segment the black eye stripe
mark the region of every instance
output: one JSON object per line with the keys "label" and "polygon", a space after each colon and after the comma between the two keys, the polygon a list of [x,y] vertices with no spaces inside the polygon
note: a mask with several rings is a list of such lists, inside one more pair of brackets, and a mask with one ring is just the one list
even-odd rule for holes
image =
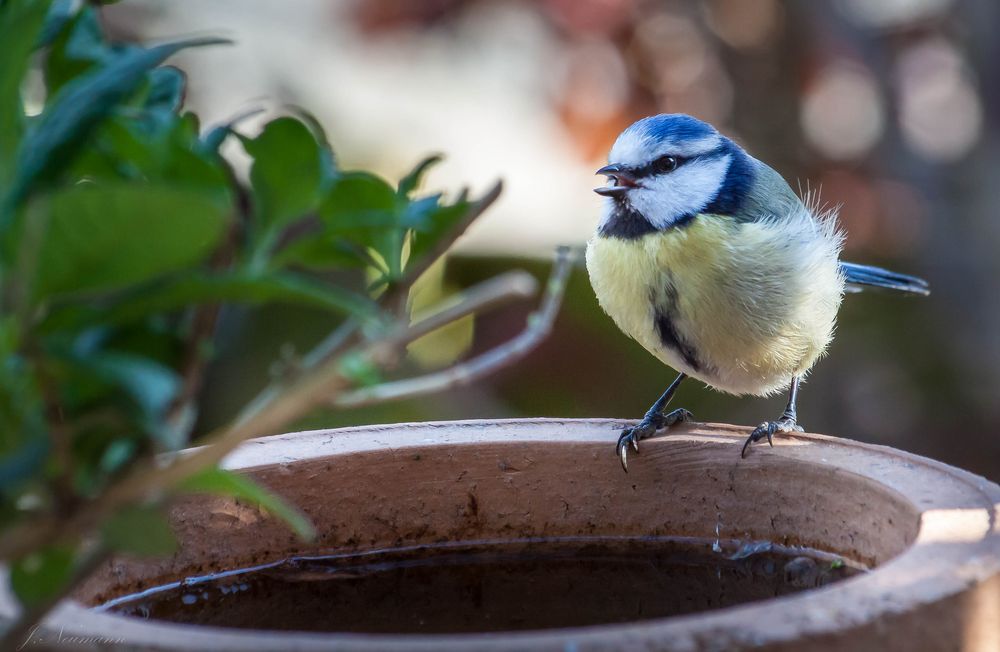
{"label": "black eye stripe", "polygon": [[689,159],[681,156],[671,156],[662,156],[643,166],[631,169],[630,171],[633,177],[638,178],[669,173],[686,163]]}

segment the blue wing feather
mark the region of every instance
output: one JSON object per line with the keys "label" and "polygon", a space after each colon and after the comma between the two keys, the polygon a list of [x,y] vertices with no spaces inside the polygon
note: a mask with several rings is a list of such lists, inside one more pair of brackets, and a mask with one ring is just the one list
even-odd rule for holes
{"label": "blue wing feather", "polygon": [[882,268],[851,263],[841,261],[840,268],[849,286],[869,286],[927,296],[930,292],[929,285],[925,280],[912,276],[890,271]]}

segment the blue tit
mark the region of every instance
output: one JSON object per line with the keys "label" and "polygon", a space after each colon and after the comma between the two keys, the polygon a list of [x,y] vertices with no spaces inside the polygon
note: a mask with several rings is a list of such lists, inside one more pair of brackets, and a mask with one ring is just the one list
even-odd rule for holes
{"label": "blue tit", "polygon": [[766,437],[797,430],[796,400],[800,383],[829,345],[844,292],[868,286],[924,295],[929,293],[926,281],[878,268],[839,261],[844,235],[837,229],[835,210],[821,210],[814,195],[800,199],[779,174],[706,123],[683,114],[664,114],[641,119],[621,133],[609,153],[609,164],[596,172],[608,178],[609,184],[594,190],[606,198],[602,218],[586,252],[587,269],[598,301],[622,331],[679,374],[637,426],[624,429],[615,448],[626,471],[628,448],[638,451],[639,440],[692,416],[685,409],[665,410],[681,382],[689,376],[727,394],[765,396],[788,389],[788,405],[779,419],[762,423],[753,430],[742,449]]}

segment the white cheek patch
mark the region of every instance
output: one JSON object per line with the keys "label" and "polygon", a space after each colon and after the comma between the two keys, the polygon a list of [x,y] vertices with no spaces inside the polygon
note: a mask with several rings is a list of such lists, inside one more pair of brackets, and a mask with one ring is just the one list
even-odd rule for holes
{"label": "white cheek patch", "polygon": [[643,187],[629,192],[629,200],[634,208],[640,213],[655,227],[661,230],[669,227],[684,216],[700,212],[715,199],[723,183],[731,161],[731,154],[722,157],[688,162],[678,168],[673,172],[643,179],[641,183]]}

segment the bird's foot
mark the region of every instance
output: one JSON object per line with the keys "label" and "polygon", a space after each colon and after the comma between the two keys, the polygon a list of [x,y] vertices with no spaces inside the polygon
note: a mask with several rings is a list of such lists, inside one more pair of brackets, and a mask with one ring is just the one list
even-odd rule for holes
{"label": "bird's foot", "polygon": [[687,409],[679,408],[665,414],[648,414],[634,427],[624,428],[618,440],[615,451],[621,462],[623,469],[628,472],[627,457],[629,446],[636,452],[640,451],[638,441],[654,435],[658,430],[672,426],[678,423],[691,420],[693,416]]}
{"label": "bird's foot", "polygon": [[795,431],[802,432],[803,428],[798,425],[794,417],[786,415],[775,421],[770,421],[762,423],[755,428],[745,442],[741,452],[741,458],[744,458],[748,448],[751,444],[766,438],[770,446],[773,446],[773,435],[779,433],[786,433]]}

